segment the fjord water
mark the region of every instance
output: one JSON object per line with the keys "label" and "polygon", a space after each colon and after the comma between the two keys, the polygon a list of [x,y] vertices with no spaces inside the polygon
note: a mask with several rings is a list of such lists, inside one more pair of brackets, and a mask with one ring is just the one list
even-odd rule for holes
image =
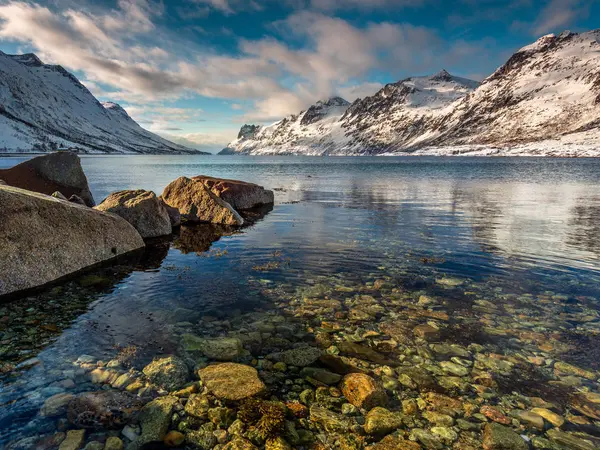
{"label": "fjord water", "polygon": [[[74,371],[73,362],[83,354],[105,362],[115,358],[121,348],[136,347],[134,368],[138,370],[158,355],[180,353],[181,334],[192,332],[198,336],[246,335],[254,331],[247,325],[264,317],[285,316],[305,324],[303,341],[320,327],[320,314],[302,315],[302,299],[319,290],[321,298],[347,300],[361,292],[380,300],[390,293],[374,289],[380,279],[417,305],[423,295],[438,299],[431,305],[421,302],[420,308],[449,315],[442,327],[467,319],[483,325],[484,342],[468,342],[494,346],[496,353],[560,358],[587,370],[599,370],[600,296],[600,161],[593,159],[482,158],[334,158],[182,156],[83,156],[82,163],[97,203],[112,191],[136,188],[152,189],[159,194],[169,182],[180,176],[208,175],[256,182],[276,191],[276,203],[272,211],[247,229],[226,233],[209,226],[186,228],[170,242],[160,242],[140,260],[118,264],[52,287],[43,292],[0,305],[0,359],[18,366],[0,379],[0,444],[34,434],[53,433],[57,420],[40,417],[38,411],[46,398],[64,391],[76,393],[99,388]],[[384,308],[370,317],[342,316],[334,338],[358,336],[371,329],[381,336],[354,340],[374,345],[384,337],[377,323],[399,319],[398,310],[389,315]],[[0,158],[0,167],[10,167],[24,158]],[[260,359],[270,351],[252,347],[252,357]],[[556,342],[553,347],[537,340],[541,336]]]}

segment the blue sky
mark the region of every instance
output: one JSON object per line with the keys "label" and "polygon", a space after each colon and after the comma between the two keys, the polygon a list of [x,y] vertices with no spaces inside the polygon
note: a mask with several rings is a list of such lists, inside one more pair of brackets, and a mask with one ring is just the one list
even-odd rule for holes
{"label": "blue sky", "polygon": [[73,72],[101,101],[117,101],[144,127],[184,144],[216,152],[234,138],[242,123],[269,123],[291,113],[296,113],[320,99],[339,94],[349,101],[375,93],[383,84],[410,76],[436,73],[443,68],[456,75],[481,80],[490,74],[515,51],[544,35],[565,30],[584,31],[599,27],[600,0],[242,0],[54,0],[26,1],[0,0],[0,49],[7,53],[36,52],[45,62],[60,64]]}

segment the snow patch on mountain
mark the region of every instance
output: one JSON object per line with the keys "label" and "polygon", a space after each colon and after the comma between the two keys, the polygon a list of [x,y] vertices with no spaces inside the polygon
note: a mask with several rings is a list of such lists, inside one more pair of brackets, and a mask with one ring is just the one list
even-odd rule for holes
{"label": "snow patch on mountain", "polygon": [[10,55],[0,52],[0,151],[10,153],[52,151],[62,147],[85,153],[199,153],[193,150],[171,142],[143,129],[116,103],[100,103],[76,77],[60,66],[45,64],[34,54]]}

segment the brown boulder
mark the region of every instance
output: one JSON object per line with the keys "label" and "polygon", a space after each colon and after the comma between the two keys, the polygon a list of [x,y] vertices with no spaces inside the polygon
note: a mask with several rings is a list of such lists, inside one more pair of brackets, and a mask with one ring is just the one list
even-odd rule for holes
{"label": "brown boulder", "polygon": [[205,186],[202,182],[184,177],[180,177],[168,185],[163,192],[162,196],[163,200],[166,204],[179,210],[181,217],[189,221],[221,224],[228,225],[243,225],[244,221],[231,205],[215,195],[209,190]]}
{"label": "brown boulder", "polygon": [[126,221],[120,217],[75,204],[56,199],[50,196],[8,186],[0,186],[0,246],[2,253],[0,260],[0,296],[42,285],[96,264],[144,247],[144,243],[138,232]]}
{"label": "brown boulder", "polygon": [[0,170],[0,179],[4,180],[8,185],[32,191],[50,195],[59,190],[67,198],[75,195],[81,198],[87,206],[94,206],[95,202],[89,188],[87,179],[83,171],[79,157],[75,153],[65,152],[57,152],[39,156],[8,169]]}
{"label": "brown boulder", "polygon": [[212,193],[228,203],[236,210],[245,210],[254,208],[265,205],[269,205],[274,203],[274,191],[268,190],[261,186],[255,184],[242,181],[216,178],[200,175],[191,179],[202,182]]}
{"label": "brown boulder", "polygon": [[380,385],[371,377],[365,374],[359,373],[352,373],[345,376],[340,386],[343,394],[350,403],[359,408],[363,408],[369,410],[378,406],[386,406],[388,399],[386,393]]}
{"label": "brown boulder", "polygon": [[135,227],[143,238],[149,238],[163,236],[171,234],[172,230],[171,221],[169,214],[162,201],[152,191],[140,190],[125,190],[110,194],[96,209],[102,211],[113,213],[122,217]]}

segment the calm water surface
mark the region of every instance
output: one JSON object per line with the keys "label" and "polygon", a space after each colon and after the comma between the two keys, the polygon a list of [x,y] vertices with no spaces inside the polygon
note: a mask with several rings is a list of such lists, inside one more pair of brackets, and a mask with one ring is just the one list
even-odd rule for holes
{"label": "calm water surface", "polygon": [[[398,346],[385,353],[392,359],[424,342],[404,343],[381,323],[406,323],[410,339],[414,325],[429,323],[442,330],[442,342],[483,345],[487,354],[518,355],[545,370],[548,360],[560,359],[592,372],[599,370],[600,234],[600,161],[592,159],[480,158],[344,158],[134,156],[88,156],[81,159],[97,203],[116,189],[145,188],[159,193],[174,178],[201,174],[252,181],[277,191],[274,209],[251,227],[226,235],[210,227],[185,228],[170,242],[162,242],[142,257],[60,285],[40,294],[0,306],[0,359],[14,366],[0,382],[0,445],[29,435],[54,433],[58,420],[42,417],[38,411],[46,398],[65,391],[77,393],[99,388],[73,369],[73,362],[83,354],[107,362],[125,347],[137,348],[132,365],[137,371],[159,354],[181,354],[181,334],[192,332],[199,336],[247,336],[256,322],[281,315],[297,321],[294,336],[285,336],[290,345],[309,341],[322,327],[321,320],[333,323],[332,344],[341,339],[355,340],[384,352],[381,342],[392,337]],[[303,298],[340,299],[343,312],[308,309]],[[248,343],[246,364],[282,347]],[[577,388],[598,393],[597,382],[583,377]],[[455,335],[476,323],[478,332],[462,340]],[[10,167],[24,158],[0,158],[0,168]],[[274,381],[273,388],[283,398],[294,397]],[[382,308],[361,304],[368,293]],[[366,331],[380,333],[364,339]],[[476,384],[468,375],[465,382]]]}

